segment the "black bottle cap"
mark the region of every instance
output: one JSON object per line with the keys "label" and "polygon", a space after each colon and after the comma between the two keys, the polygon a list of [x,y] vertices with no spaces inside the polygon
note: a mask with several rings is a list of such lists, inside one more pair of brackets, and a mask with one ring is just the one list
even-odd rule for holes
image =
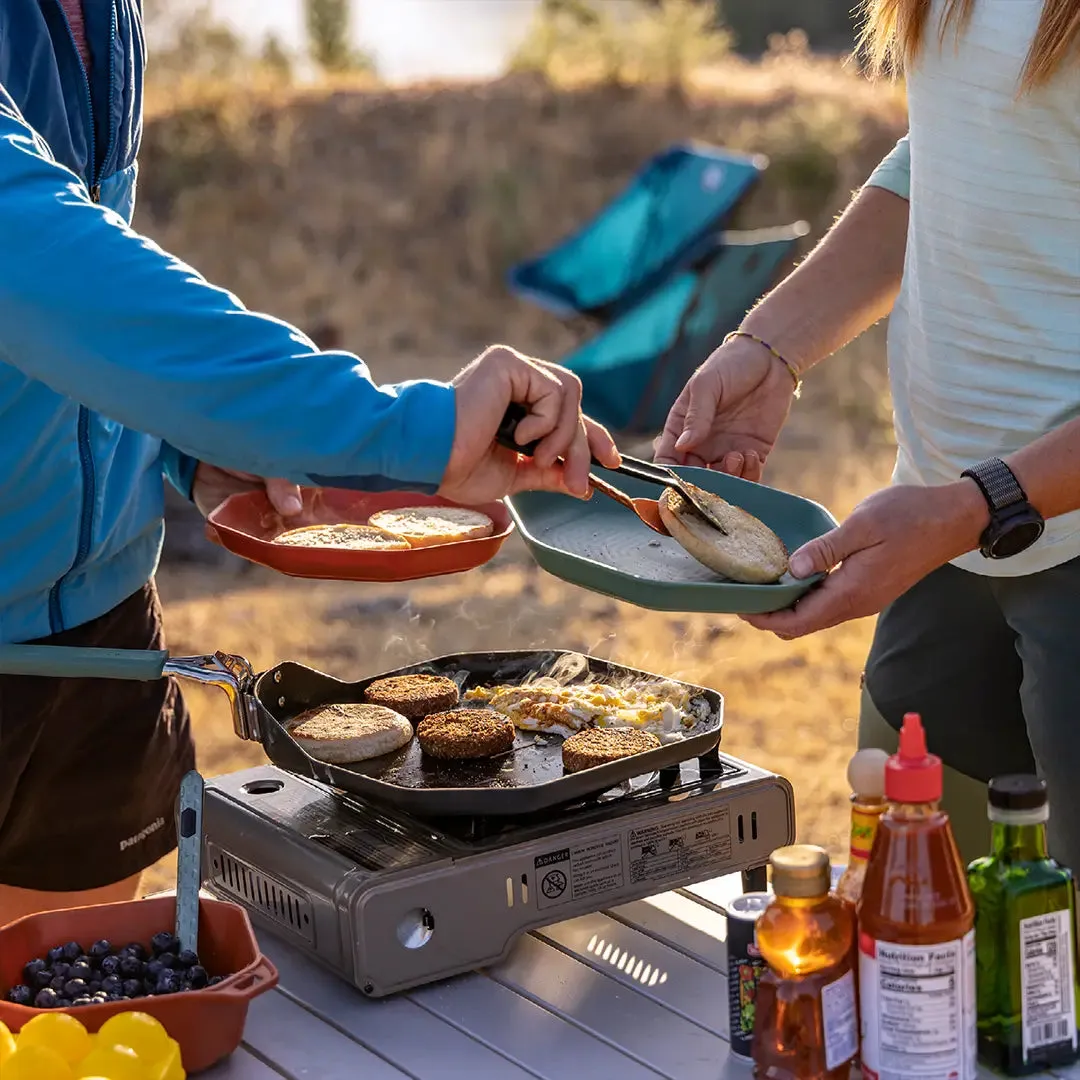
{"label": "black bottle cap", "polygon": [[989,784],[989,803],[991,807],[1006,810],[1032,810],[1045,806],[1048,800],[1048,795],[1045,781],[1035,775],[1015,774],[992,778]]}

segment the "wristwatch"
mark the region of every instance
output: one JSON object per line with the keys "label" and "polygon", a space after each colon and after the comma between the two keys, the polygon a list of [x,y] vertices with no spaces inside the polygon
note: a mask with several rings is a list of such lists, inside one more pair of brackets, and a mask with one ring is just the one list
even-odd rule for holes
{"label": "wristwatch", "polygon": [[979,538],[980,552],[986,558],[1001,559],[1013,556],[1032,546],[1042,536],[1045,526],[1044,517],[1028,502],[1026,493],[1009,467],[1000,459],[991,457],[963,471],[962,476],[970,478],[977,484],[990,509],[990,523]]}

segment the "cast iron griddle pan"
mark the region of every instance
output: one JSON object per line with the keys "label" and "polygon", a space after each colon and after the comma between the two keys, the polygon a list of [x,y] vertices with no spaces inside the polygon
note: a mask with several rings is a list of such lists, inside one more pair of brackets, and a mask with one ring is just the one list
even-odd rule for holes
{"label": "cast iron griddle pan", "polygon": [[445,675],[457,681],[463,692],[477,686],[520,683],[528,677],[549,674],[557,664],[561,674],[577,666],[580,674],[566,682],[613,680],[631,682],[661,677],[581,654],[560,651],[518,651],[451,655],[405,667],[353,683],[343,683],[298,664],[284,663],[258,677],[254,694],[273,722],[264,726],[263,746],[274,764],[296,774],[305,775],[352,794],[397,807],[420,816],[514,815],[531,813],[604,791],[632,778],[708,753],[719,745],[724,701],[716,691],[689,686],[702,719],[681,739],[641,754],[580,772],[563,774],[560,738],[548,735],[537,743],[533,732],[518,732],[514,750],[489,760],[469,762],[436,761],[422,754],[417,739],[392,754],[347,766],[329,765],[309,757],[289,736],[283,726],[302,712],[322,704],[361,702],[365,688],[377,678],[409,674]]}
{"label": "cast iron griddle pan", "polygon": [[[165,651],[121,650],[16,644],[0,646],[0,674],[72,678],[112,678],[151,681],[169,674],[222,687],[238,703],[233,720],[242,738],[258,737],[271,761],[285,770],[326,783],[345,792],[424,816],[524,815],[605,791],[623,782],[713,751],[721,739],[723,702],[716,691],[690,686],[693,708],[700,718],[683,738],[649,751],[577,773],[563,774],[560,738],[546,735],[539,743],[533,733],[519,731],[513,751],[485,761],[439,762],[422,755],[416,739],[397,752],[349,766],[334,766],[310,758],[288,734],[285,725],[302,712],[319,705],[361,702],[366,687],[376,678],[415,673],[441,674],[453,678],[464,691],[476,686],[520,682],[531,676],[556,674],[566,685],[591,678],[630,682],[661,677],[580,654],[565,651],[472,653],[442,657],[350,683],[289,661],[256,676],[245,659],[220,655],[171,659]],[[245,704],[251,705],[258,721],[257,730],[235,718],[246,714]]]}

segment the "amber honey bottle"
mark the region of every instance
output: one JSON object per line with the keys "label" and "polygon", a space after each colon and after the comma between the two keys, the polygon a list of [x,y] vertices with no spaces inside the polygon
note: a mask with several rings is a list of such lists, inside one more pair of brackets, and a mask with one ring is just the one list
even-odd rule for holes
{"label": "amber honey bottle", "polygon": [[975,909],[948,817],[939,807],[942,790],[942,760],[927,752],[925,733],[916,713],[904,717],[897,753],[888,759],[885,784],[888,808],[880,819],[858,907],[861,1062],[864,1077],[873,1080],[976,1080]]}
{"label": "amber honey bottle", "polygon": [[830,866],[827,852],[816,846],[796,845],[776,850],[771,857],[773,898],[754,928],[757,947],[768,966],[758,986],[753,1048],[754,1075],[765,1080],[847,1080],[858,1049],[854,978],[851,961],[855,919],[846,905],[830,893]]}

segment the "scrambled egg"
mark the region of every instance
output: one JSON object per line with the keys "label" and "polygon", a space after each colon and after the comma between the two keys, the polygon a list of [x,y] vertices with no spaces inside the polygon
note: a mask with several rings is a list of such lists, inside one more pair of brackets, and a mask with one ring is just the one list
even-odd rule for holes
{"label": "scrambled egg", "polygon": [[541,678],[526,684],[473,688],[464,694],[464,701],[482,702],[510,718],[518,729],[555,734],[565,738],[588,727],[622,727],[648,731],[666,740],[681,738],[685,730],[695,724],[698,718],[692,708],[689,691],[677,684],[665,681],[646,682],[620,687],[603,683],[563,685],[553,679]]}

